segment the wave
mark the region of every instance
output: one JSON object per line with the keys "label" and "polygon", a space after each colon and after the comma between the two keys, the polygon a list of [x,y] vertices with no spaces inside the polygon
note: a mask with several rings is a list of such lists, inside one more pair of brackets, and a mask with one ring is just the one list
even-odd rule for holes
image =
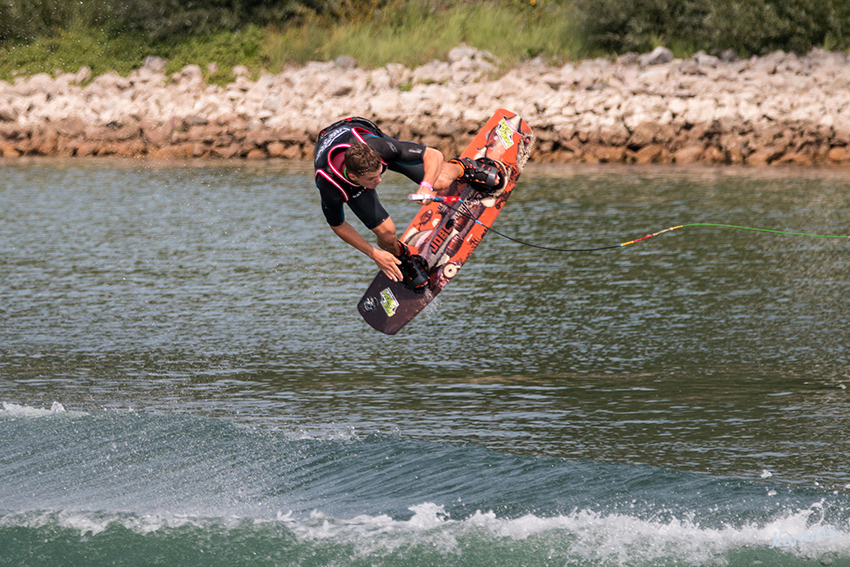
{"label": "wave", "polygon": [[[275,520],[119,514],[98,512],[34,512],[3,515],[0,520],[0,564],[131,565],[162,564],[197,565],[494,565],[656,566],[661,565],[806,565],[815,560],[824,565],[850,565],[850,532],[831,526],[810,526],[807,513],[802,511],[760,526],[705,528],[687,519],[664,521],[641,520],[624,514],[602,514],[585,510],[549,517],[530,514],[516,518],[500,518],[494,513],[477,511],[466,519],[453,520],[442,506],[427,502],[411,507],[412,517],[401,521],[386,515],[360,515],[347,519],[330,517],[316,511],[301,520],[280,512]],[[47,561],[28,563],[35,556]]]}
{"label": "wave", "polygon": [[810,560],[850,566],[850,497],[816,488],[785,487],[766,476],[762,483],[644,466],[503,454],[471,444],[428,443],[396,436],[358,435],[351,431],[318,438],[298,432],[256,430],[220,419],[130,411],[70,412],[54,407],[42,410],[6,403],[0,411],[0,435],[4,448],[0,462],[0,565],[147,565],[591,565],[645,566],[654,565],[803,565]]}

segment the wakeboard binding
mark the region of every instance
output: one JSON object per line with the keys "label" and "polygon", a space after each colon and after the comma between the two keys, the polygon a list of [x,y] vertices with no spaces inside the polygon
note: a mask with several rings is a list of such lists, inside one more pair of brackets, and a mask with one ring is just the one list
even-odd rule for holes
{"label": "wakeboard binding", "polygon": [[407,287],[416,293],[424,293],[427,288],[429,277],[427,262],[421,255],[412,255],[408,247],[400,241],[398,241],[400,252],[399,258],[401,262],[399,267],[402,273],[403,277],[402,283]]}
{"label": "wakeboard binding", "polygon": [[505,166],[494,160],[486,157],[482,157],[474,160],[469,158],[454,159],[449,162],[459,164],[463,169],[463,173],[458,179],[458,181],[468,184],[478,191],[488,195],[492,195],[505,187],[508,177]]}

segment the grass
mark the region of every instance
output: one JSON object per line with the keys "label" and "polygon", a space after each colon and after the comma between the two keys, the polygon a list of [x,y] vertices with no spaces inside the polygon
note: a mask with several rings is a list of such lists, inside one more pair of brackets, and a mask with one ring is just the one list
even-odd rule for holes
{"label": "grass", "polygon": [[389,63],[399,63],[409,67],[420,65],[434,59],[445,59],[451,49],[462,43],[491,52],[508,65],[541,55],[557,60],[576,58],[583,50],[564,10],[551,5],[549,12],[530,6],[524,8],[515,4],[472,3],[467,5],[457,5],[440,12],[430,12],[425,7],[411,6],[394,15],[393,21],[381,20],[327,26],[318,20],[282,30],[271,30],[264,48],[270,65],[277,68],[288,62],[302,63],[309,60],[331,60],[340,55],[352,56],[361,66],[371,68],[384,66]]}
{"label": "grass", "polygon": [[[0,79],[10,80],[15,76],[60,70],[75,73],[82,65],[90,66],[95,77],[113,69],[124,76],[142,65],[146,56],[155,55],[167,59],[166,71],[171,73],[188,64],[200,65],[211,83],[228,82],[233,65],[243,65],[256,71],[278,72],[287,65],[317,60],[332,60],[341,55],[352,56],[361,67],[373,68],[396,62],[412,68],[434,59],[445,59],[451,49],[462,43],[491,52],[507,67],[530,57],[542,56],[559,61],[577,58],[584,52],[565,10],[556,3],[512,0],[457,4],[437,9],[429,8],[427,2],[402,2],[396,10],[366,17],[347,17],[334,24],[315,16],[284,28],[248,26],[238,31],[222,31],[175,40],[155,42],[140,34],[111,36],[101,29],[79,27],[29,41],[0,43]],[[208,63],[217,63],[218,71],[211,75],[207,70]]]}
{"label": "grass", "polygon": [[[361,67],[374,68],[397,62],[411,68],[435,59],[445,59],[451,49],[462,43],[493,53],[502,63],[503,69],[529,58],[541,56],[555,63],[665,45],[678,57],[686,58],[699,49],[713,50],[733,47],[741,57],[777,49],[806,51],[812,46],[848,50],[850,35],[844,31],[850,21],[850,3],[846,0],[725,0],[709,3],[688,0],[440,0],[269,0],[268,6],[297,8],[284,27],[253,24],[260,16],[223,24],[220,4],[177,1],[192,18],[194,35],[184,36],[181,28],[164,39],[153,39],[150,17],[171,0],[149,1],[148,27],[138,25],[144,14],[134,14],[130,23],[121,23],[116,6],[128,6],[127,0],[0,0],[0,37],[10,38],[0,41],[0,79],[9,81],[15,76],[60,70],[74,73],[85,64],[97,76],[113,69],[123,75],[142,65],[148,54],[167,59],[166,71],[171,73],[190,63],[200,65],[209,83],[228,83],[234,65],[244,65],[255,72],[278,72],[289,64],[332,60],[343,54],[353,57]],[[148,32],[116,32],[117,29],[144,29]],[[232,25],[227,31],[216,31],[215,26]],[[259,1],[233,4],[257,7]],[[171,14],[180,24],[180,14]]]}
{"label": "grass", "polygon": [[10,80],[15,74],[30,75],[41,73],[53,73],[57,70],[68,72],[76,72],[83,66],[89,66],[95,76],[114,70],[123,75],[140,66],[148,52],[139,37],[126,36],[118,38],[110,38],[99,29],[78,30],[62,31],[54,36],[40,37],[29,43],[10,43],[0,46],[0,79]]}

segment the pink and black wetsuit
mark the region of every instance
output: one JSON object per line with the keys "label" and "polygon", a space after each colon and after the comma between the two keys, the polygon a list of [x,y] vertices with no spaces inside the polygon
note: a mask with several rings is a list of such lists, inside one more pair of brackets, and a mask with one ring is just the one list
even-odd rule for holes
{"label": "pink and black wetsuit", "polygon": [[403,174],[418,185],[424,177],[423,157],[426,147],[413,142],[399,141],[383,134],[375,124],[364,118],[355,117],[342,120],[328,127],[319,134],[315,150],[314,163],[316,184],[320,192],[323,212],[329,225],[338,227],[345,221],[343,204],[347,205],[368,229],[373,229],[390,217],[380,202],[375,191],[356,184],[348,179],[343,172],[344,153],[354,140],[368,144],[377,152],[383,164],[382,172],[388,169]]}

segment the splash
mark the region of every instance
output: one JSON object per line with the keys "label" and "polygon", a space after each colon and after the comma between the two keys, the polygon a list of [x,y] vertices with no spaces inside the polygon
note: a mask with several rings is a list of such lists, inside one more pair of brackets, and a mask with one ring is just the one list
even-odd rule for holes
{"label": "splash", "polygon": [[60,414],[73,417],[88,415],[87,413],[74,411],[68,412],[60,402],[53,401],[50,409],[38,408],[6,402],[2,402],[2,409],[0,409],[0,417],[4,417],[13,419],[18,418],[37,418],[53,416]]}

